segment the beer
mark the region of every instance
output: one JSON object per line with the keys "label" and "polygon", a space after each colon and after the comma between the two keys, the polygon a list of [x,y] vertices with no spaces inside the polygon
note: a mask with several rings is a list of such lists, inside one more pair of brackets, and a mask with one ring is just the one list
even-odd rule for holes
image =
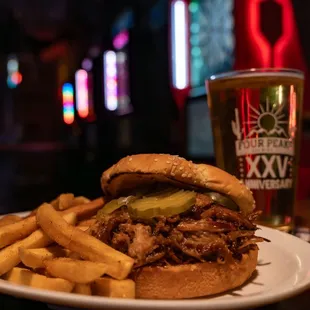
{"label": "beer", "polygon": [[212,77],[207,82],[208,99],[214,139],[214,146],[217,166],[236,176],[252,191],[256,202],[256,209],[263,211],[260,220],[261,224],[289,232],[293,227],[293,221],[300,142],[304,76],[300,71],[287,69],[253,69],[249,70],[230,72]]}

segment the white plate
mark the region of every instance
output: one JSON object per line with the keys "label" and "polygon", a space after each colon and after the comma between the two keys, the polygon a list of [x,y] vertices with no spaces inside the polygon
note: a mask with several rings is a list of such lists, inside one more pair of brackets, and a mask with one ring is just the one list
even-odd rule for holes
{"label": "white plate", "polygon": [[257,231],[257,235],[270,239],[271,243],[260,243],[259,260],[256,273],[250,281],[242,287],[226,294],[216,296],[216,297],[185,300],[135,300],[110,298],[91,296],[92,297],[30,288],[30,287],[12,284],[0,279],[0,293],[45,302],[51,304],[70,307],[87,308],[122,309],[194,309],[216,310],[223,309],[239,309],[259,306],[279,301],[291,297],[304,291],[310,288],[310,244],[296,237],[279,231],[264,227],[260,227],[262,229]]}

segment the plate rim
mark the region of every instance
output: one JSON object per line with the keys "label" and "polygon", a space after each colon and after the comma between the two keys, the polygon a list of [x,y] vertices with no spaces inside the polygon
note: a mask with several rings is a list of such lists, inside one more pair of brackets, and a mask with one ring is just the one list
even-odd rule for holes
{"label": "plate rim", "polygon": [[[265,293],[252,296],[244,296],[237,298],[238,304],[234,305],[234,302],[230,299],[224,300],[218,299],[214,300],[212,296],[204,298],[194,299],[167,300],[143,299],[131,299],[115,298],[99,296],[87,296],[48,290],[33,288],[28,286],[11,283],[0,278],[0,293],[20,298],[23,298],[59,306],[75,308],[88,308],[97,309],[102,307],[106,307],[110,309],[143,309],[147,308],[158,309],[188,309],[188,308],[200,310],[216,310],[241,309],[261,306],[281,301],[300,294],[310,288],[310,278],[305,278],[295,285],[284,291],[277,289]],[[267,233],[276,234],[282,237],[290,239],[293,242],[297,242],[302,246],[307,246],[310,253],[310,244],[303,240],[297,237],[259,224],[258,227]],[[31,211],[25,211],[0,215],[0,218],[6,215],[12,214],[22,216],[27,216]]]}

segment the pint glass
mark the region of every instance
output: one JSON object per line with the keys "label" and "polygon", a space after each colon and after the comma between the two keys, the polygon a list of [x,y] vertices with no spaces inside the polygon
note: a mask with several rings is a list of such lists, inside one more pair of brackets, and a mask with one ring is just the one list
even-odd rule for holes
{"label": "pint glass", "polygon": [[292,231],[300,141],[304,75],[301,71],[289,69],[251,69],[249,70],[228,72],[210,78],[207,82],[208,101],[211,117],[215,153],[217,166],[239,178],[253,193],[256,203],[256,209],[263,211],[260,220],[261,224],[289,232]]}

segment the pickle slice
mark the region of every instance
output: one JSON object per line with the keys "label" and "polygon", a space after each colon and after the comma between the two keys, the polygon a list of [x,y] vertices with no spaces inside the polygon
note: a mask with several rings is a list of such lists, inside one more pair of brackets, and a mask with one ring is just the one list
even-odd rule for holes
{"label": "pickle slice", "polygon": [[207,195],[209,195],[214,202],[219,204],[223,206],[234,211],[239,211],[239,208],[237,204],[232,200],[226,196],[220,193],[216,192],[208,192]]}
{"label": "pickle slice", "polygon": [[102,209],[97,212],[97,218],[99,218],[105,215],[110,214],[120,208],[120,207],[128,205],[128,204],[136,199],[138,199],[134,196],[130,196],[126,197],[121,197],[117,199],[114,199],[108,202]]}
{"label": "pickle slice", "polygon": [[158,216],[171,216],[176,215],[182,213],[186,211],[195,204],[196,198],[196,193],[191,191],[178,190],[171,192],[169,196],[166,191],[164,195],[153,196],[135,200],[128,205],[128,210],[130,214],[134,217],[138,218],[149,219]]}

